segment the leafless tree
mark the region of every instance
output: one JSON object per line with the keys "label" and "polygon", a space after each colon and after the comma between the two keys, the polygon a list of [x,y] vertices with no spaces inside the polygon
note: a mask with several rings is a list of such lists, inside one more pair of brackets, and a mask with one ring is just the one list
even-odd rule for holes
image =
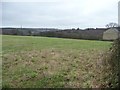
{"label": "leafless tree", "polygon": [[118,27],[118,24],[116,23],[110,22],[112,23],[107,24],[106,27],[109,28]]}

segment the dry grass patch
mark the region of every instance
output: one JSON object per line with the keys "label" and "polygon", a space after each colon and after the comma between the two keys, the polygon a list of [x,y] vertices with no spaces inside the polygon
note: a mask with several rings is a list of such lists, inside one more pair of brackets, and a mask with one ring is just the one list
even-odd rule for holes
{"label": "dry grass patch", "polygon": [[31,51],[22,51],[14,53],[6,54],[3,55],[3,83],[4,87],[7,83],[9,87],[31,87],[32,84],[32,87],[96,87],[97,84],[98,86],[101,84],[100,77],[101,56],[103,55],[103,51],[99,50],[99,52],[97,49],[97,51],[93,49],[91,50],[66,50],[68,51],[56,49],[52,48],[54,49],[33,50]]}

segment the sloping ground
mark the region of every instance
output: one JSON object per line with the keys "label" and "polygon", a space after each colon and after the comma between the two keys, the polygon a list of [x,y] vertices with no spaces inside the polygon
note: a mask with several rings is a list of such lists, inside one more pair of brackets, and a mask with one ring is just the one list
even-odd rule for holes
{"label": "sloping ground", "polygon": [[[3,36],[3,53],[2,57],[3,63],[2,68],[3,66],[3,87],[19,87],[30,88],[35,87],[33,88],[50,87],[69,87],[74,88],[72,87],[84,88],[93,87],[91,88],[110,87],[107,82],[110,80],[106,79],[105,79],[108,74],[108,73],[103,70],[104,65],[104,61],[103,60],[106,53],[111,45],[111,42],[95,41],[84,40],[64,39],[53,38],[33,37],[12,36]],[[111,74],[108,78],[112,78]]]}

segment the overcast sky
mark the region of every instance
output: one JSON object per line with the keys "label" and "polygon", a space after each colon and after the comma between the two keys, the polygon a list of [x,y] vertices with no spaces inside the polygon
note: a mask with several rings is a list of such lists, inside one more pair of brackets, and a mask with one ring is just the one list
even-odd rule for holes
{"label": "overcast sky", "polygon": [[[114,22],[117,23],[118,21],[118,1],[120,0],[3,0],[2,3],[2,26],[6,26],[19,27],[22,25],[22,27],[30,27],[53,28],[78,28],[76,27],[83,28],[90,28],[103,27],[110,22]],[[21,2],[16,2],[19,1]]]}

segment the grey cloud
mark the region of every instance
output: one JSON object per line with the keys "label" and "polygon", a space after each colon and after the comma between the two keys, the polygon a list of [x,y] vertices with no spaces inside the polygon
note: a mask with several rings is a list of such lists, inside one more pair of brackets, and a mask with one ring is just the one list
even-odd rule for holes
{"label": "grey cloud", "polygon": [[117,11],[118,10],[113,9],[114,7],[117,9],[117,6],[112,6],[108,8],[104,8],[106,9],[104,10],[97,11],[93,13],[89,13],[85,15],[83,10],[86,10],[83,8],[83,4],[81,3],[76,0],[78,2],[76,2],[72,4],[72,2],[67,4],[59,1],[60,2],[55,1],[57,2],[3,2],[3,13],[2,11],[3,26],[20,26],[21,24],[25,27],[31,26],[32,27],[52,27],[65,28],[78,27],[82,28],[91,27],[104,27],[105,24],[109,23],[109,21],[113,21],[116,22],[117,20]]}

